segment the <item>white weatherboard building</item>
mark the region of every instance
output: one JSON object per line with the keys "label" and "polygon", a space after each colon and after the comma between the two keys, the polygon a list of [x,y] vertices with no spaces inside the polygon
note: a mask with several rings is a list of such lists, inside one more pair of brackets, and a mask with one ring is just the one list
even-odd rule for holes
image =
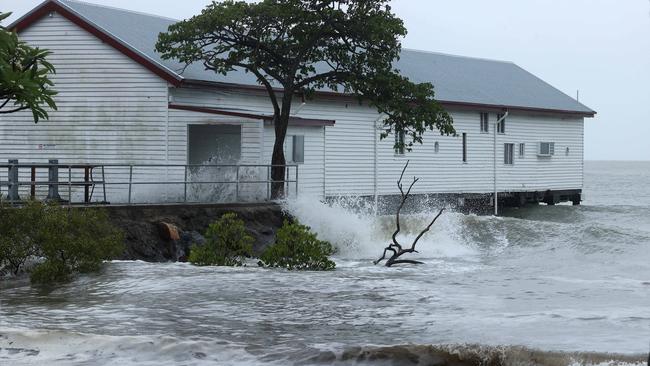
{"label": "white weatherboard building", "polygon": [[[58,71],[53,78],[58,95],[56,99],[59,110],[51,113],[50,120],[34,125],[29,112],[0,116],[0,161],[41,162],[56,158],[61,163],[122,164],[196,164],[217,156],[217,161],[238,161],[243,164],[269,164],[274,138],[271,122],[272,109],[265,93],[250,75],[236,71],[223,77],[194,64],[181,73],[183,65],[161,59],[154,49],[158,34],[176,21],[170,19],[74,1],[48,0],[11,25],[25,42],[53,51],[50,59]],[[596,113],[513,63],[409,50],[404,50],[395,67],[415,82],[433,82],[437,98],[453,116],[458,136],[444,136],[431,132],[425,135],[423,145],[415,145],[412,152],[395,152],[392,139],[379,140],[381,117],[376,110],[347,96],[330,92],[317,93],[315,100],[295,104],[287,140],[287,157],[299,166],[299,192],[323,198],[344,195],[379,197],[397,194],[395,182],[406,160],[411,160],[408,175],[421,177],[413,192],[489,200],[495,190],[507,200],[545,200],[551,204],[563,200],[579,202],[583,183],[583,139],[584,119]],[[152,168],[146,173],[138,171],[138,179],[160,179],[161,170]],[[173,167],[162,170],[166,177],[183,174]],[[495,132],[497,118],[505,116]]]}

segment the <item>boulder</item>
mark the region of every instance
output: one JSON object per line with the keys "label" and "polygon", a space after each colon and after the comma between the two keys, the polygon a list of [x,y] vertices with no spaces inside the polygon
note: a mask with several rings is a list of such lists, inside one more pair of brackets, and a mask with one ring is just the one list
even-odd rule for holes
{"label": "boulder", "polygon": [[179,228],[175,225],[170,223],[164,222],[159,222],[158,225],[159,232],[162,239],[168,241],[179,241],[180,239]]}

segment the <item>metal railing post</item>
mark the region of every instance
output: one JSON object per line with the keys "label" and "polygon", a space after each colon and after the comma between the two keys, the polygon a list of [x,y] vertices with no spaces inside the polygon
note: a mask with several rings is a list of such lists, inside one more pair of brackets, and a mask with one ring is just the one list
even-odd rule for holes
{"label": "metal railing post", "polygon": [[286,190],[285,194],[283,198],[288,198],[290,195],[290,185],[291,185],[289,181],[290,173],[290,166],[285,165],[285,172],[284,183]]}
{"label": "metal railing post", "polygon": [[239,192],[240,174],[240,166],[236,164],[236,202],[239,202]]}
{"label": "metal railing post", "polygon": [[68,169],[68,203],[71,204],[72,204],[72,168],[69,164]]}
{"label": "metal railing post", "polygon": [[105,203],[109,202],[107,200],[106,188],[106,184],[105,171],[104,165],[102,165],[102,176],[103,194],[103,202]]}
{"label": "metal railing post", "polygon": [[59,182],[59,174],[58,170],[59,166],[58,167],[59,162],[58,159],[51,159],[47,162],[49,163],[48,170],[48,191],[47,200],[56,201],[61,201],[61,197],[60,197],[58,184]]}
{"label": "metal railing post", "polygon": [[184,167],[184,203],[187,203],[187,192],[188,174],[188,167],[186,164]]}
{"label": "metal railing post", "polygon": [[30,192],[30,197],[33,201],[36,197],[36,167],[32,166],[31,169],[31,173]]}
{"label": "metal railing post", "polygon": [[298,198],[299,192],[299,167],[300,166],[296,165],[296,171],[295,180],[296,180],[295,184],[296,194],[296,198]]}
{"label": "metal railing post", "polygon": [[271,166],[267,166],[267,185],[266,183],[267,189],[267,200],[270,200],[271,198],[271,194],[270,192],[272,183],[271,180]]}
{"label": "metal railing post", "polygon": [[[8,168],[8,201],[20,201],[19,192],[18,194],[19,184],[19,174],[17,166],[13,165]],[[17,164],[19,163],[18,159],[9,159],[8,162],[10,164]]]}
{"label": "metal railing post", "polygon": [[128,194],[128,204],[131,204],[132,200],[132,187],[133,169],[133,165],[129,165],[129,175]]}

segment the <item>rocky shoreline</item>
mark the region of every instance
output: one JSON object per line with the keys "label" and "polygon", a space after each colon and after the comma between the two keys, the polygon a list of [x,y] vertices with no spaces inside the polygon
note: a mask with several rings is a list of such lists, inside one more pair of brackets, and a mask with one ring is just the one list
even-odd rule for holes
{"label": "rocky shoreline", "polygon": [[124,231],[126,249],[121,260],[141,260],[151,262],[185,261],[189,253],[189,249],[194,243],[201,244],[204,240],[202,235],[210,224],[226,213],[231,212],[236,213],[245,223],[247,231],[255,240],[253,247],[255,255],[261,253],[268,245],[272,244],[277,230],[288,217],[277,204],[264,204],[208,205],[199,204],[191,205],[118,206],[108,206],[106,209],[113,224]]}

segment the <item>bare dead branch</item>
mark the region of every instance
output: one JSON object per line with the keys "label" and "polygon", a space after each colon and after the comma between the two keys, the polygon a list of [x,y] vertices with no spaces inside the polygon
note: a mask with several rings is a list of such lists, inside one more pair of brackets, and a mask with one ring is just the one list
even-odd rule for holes
{"label": "bare dead branch", "polygon": [[[410,253],[418,253],[416,246],[419,241],[431,228],[444,211],[444,208],[440,210],[436,216],[432,220],[419,234],[415,239],[411,245],[410,248],[404,249],[397,239],[397,236],[401,230],[400,216],[401,211],[410,195],[413,187],[419,180],[419,178],[414,177],[412,182],[406,192],[404,192],[402,181],[406,170],[409,164],[409,161],[407,161],[401,173],[399,180],[396,182],[401,195],[399,204],[396,213],[396,229],[392,236],[392,243],[387,246],[384,250],[382,257],[372,263],[376,265],[385,260],[386,260],[386,266],[389,267],[398,264],[423,264],[422,262],[411,260],[399,259],[402,255]],[[388,252],[392,252],[392,255],[388,259],[387,256]]]}

